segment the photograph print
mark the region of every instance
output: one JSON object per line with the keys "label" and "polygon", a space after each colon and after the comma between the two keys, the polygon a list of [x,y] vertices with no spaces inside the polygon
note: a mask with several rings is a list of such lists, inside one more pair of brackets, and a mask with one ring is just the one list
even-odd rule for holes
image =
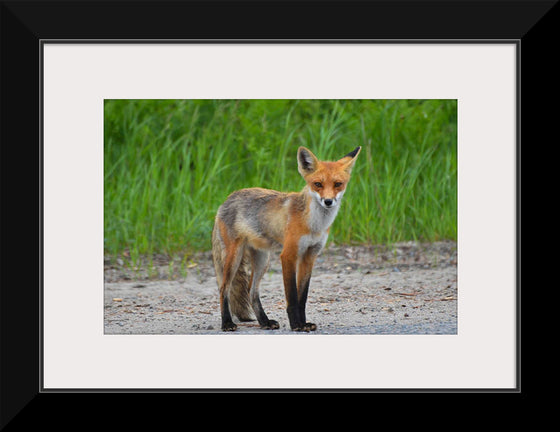
{"label": "photograph print", "polygon": [[104,99],[104,335],[156,334],[195,335],[360,334],[364,335],[457,334],[457,99],[338,100],[220,99],[190,100]]}

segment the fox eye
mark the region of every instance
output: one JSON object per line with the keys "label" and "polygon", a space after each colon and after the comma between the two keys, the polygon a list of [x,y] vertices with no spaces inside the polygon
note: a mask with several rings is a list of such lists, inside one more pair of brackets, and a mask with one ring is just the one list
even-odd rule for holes
{"label": "fox eye", "polygon": [[335,188],[337,188],[343,185],[342,184],[341,182],[335,182],[334,185]]}
{"label": "fox eye", "polygon": [[319,188],[323,187],[322,186],[322,183],[320,182],[315,182],[314,185]]}

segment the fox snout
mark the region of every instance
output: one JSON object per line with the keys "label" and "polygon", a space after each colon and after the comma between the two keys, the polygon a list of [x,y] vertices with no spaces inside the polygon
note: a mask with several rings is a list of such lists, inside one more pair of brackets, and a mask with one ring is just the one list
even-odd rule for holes
{"label": "fox snout", "polygon": [[339,203],[343,195],[343,191],[339,192],[336,196],[332,197],[321,197],[319,193],[316,196],[321,206],[325,208],[331,208],[336,207]]}

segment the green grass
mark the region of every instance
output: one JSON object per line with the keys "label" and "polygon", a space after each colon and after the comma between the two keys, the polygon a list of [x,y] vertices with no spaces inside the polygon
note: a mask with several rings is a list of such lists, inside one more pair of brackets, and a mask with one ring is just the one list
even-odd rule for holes
{"label": "green grass", "polygon": [[217,209],[230,193],[237,189],[256,186],[285,191],[299,191],[305,185],[297,170],[296,153],[300,144],[308,147],[322,160],[336,160],[359,145],[363,146],[339,214],[331,229],[330,241],[351,244],[359,243],[376,244],[411,240],[432,241],[447,239],[457,240],[457,100],[105,100],[104,107],[104,252],[113,257],[126,251],[131,257],[161,253],[172,256],[210,248],[213,219]]}

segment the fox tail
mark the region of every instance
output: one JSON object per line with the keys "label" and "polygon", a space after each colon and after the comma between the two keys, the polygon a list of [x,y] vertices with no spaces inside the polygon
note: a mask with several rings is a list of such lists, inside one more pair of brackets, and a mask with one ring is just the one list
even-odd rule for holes
{"label": "fox tail", "polygon": [[[254,320],[249,293],[250,291],[250,260],[245,251],[241,251],[243,254],[238,270],[234,277],[229,291],[227,294],[230,310],[240,321],[252,321]],[[212,234],[212,256],[217,280],[218,288],[221,287],[223,280],[223,273],[226,250],[224,242],[219,232],[217,225],[215,223]]]}

